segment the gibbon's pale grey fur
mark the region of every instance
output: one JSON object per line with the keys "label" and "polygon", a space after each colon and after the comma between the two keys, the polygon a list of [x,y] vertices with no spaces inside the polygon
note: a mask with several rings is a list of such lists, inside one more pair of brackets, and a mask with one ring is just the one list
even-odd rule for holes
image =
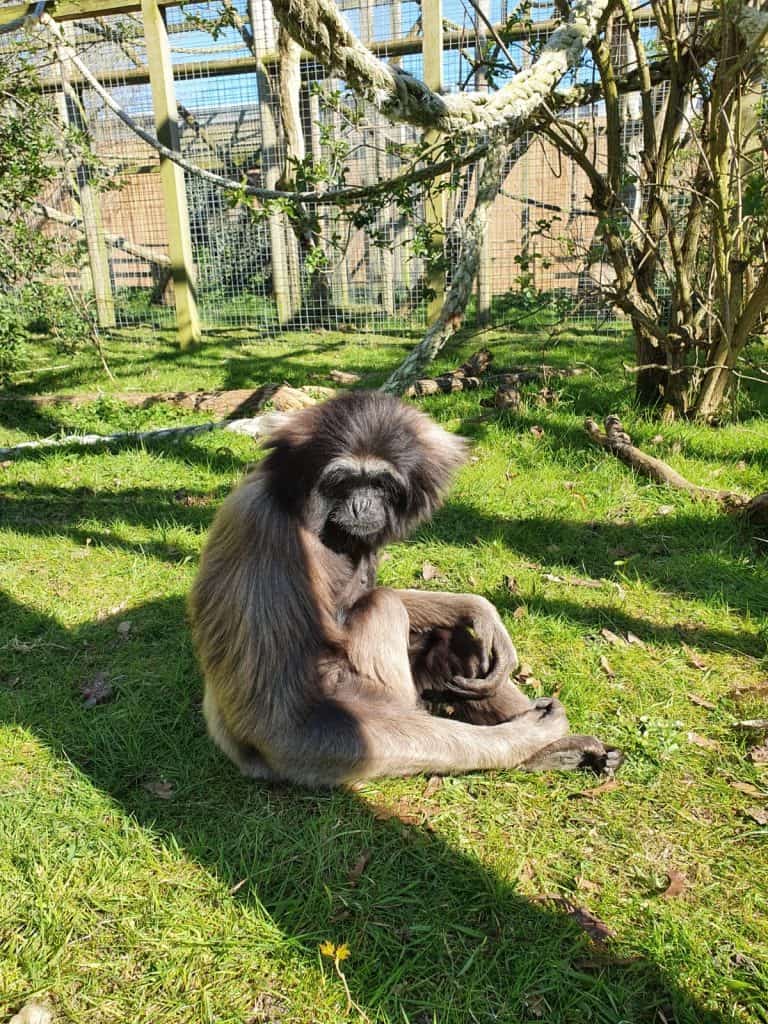
{"label": "gibbon's pale grey fur", "polygon": [[[531,701],[509,680],[517,665],[516,651],[495,608],[481,596],[377,588],[377,552],[390,540],[402,538],[434,512],[465,453],[465,441],[446,432],[417,410],[381,393],[355,391],[293,414],[270,436],[268,456],[223,503],[210,532],[189,604],[195,644],[205,679],[204,712],[211,737],[245,774],[260,779],[286,779],[314,787],[373,777],[519,767],[530,770],[584,767],[613,769],[622,756],[593,737],[570,735],[564,708],[554,697]],[[453,717],[431,715],[429,702],[450,701]]]}

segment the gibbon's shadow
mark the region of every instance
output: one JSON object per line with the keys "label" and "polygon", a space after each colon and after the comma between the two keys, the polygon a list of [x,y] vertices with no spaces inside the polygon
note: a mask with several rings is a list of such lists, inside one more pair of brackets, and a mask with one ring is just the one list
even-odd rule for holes
{"label": "gibbon's shadow", "polygon": [[[694,1002],[657,963],[641,959],[622,960],[596,949],[571,918],[523,897],[514,887],[422,825],[398,819],[381,820],[369,797],[349,791],[311,793],[285,786],[264,786],[241,778],[208,741],[199,708],[201,689],[180,599],[158,600],[130,609],[131,633],[126,641],[118,638],[115,619],[88,623],[72,631],[5,596],[0,596],[0,640],[5,662],[0,678],[0,720],[28,729],[41,741],[65,757],[161,840],[168,838],[234,891],[233,902],[259,901],[284,934],[300,942],[310,964],[316,964],[318,942],[348,942],[354,955],[344,966],[352,997],[367,1013],[419,1024],[450,1020],[638,1022],[674,1021],[678,1024],[725,1024]],[[97,708],[85,709],[78,688],[98,670],[114,681],[116,699]],[[174,799],[161,802],[144,788],[144,782],[160,777],[173,785]],[[365,852],[370,858],[358,879],[351,870]],[[425,800],[419,783],[416,809]]]}

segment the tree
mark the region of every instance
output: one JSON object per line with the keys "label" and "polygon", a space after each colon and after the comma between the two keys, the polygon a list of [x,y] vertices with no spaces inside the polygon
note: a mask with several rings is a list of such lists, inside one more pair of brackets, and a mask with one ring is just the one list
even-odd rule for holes
{"label": "tree", "polygon": [[[648,29],[629,0],[621,0],[618,15],[610,20],[604,34],[589,45],[600,78],[605,104],[605,163],[590,148],[585,126],[554,118],[545,128],[547,135],[586,172],[592,187],[591,201],[600,221],[596,239],[604,248],[615,272],[611,300],[630,317],[636,344],[637,397],[643,405],[663,406],[668,417],[687,414],[708,421],[720,416],[733,385],[737,361],[768,305],[768,200],[761,116],[763,43],[768,33],[768,15],[740,0],[693,6],[692,14],[677,5],[651,0],[654,36],[648,44]],[[622,99],[616,85],[626,53],[638,76],[637,105]],[[651,73],[650,48],[669,56],[668,77],[663,89]]]}
{"label": "tree", "polygon": [[[87,305],[70,285],[67,274],[78,271],[81,253],[80,244],[40,230],[41,210],[37,200],[59,172],[55,159],[80,162],[88,158],[87,147],[79,133],[62,129],[54,105],[41,95],[37,73],[33,63],[24,55],[20,45],[11,45],[0,52],[0,218],[4,226],[0,243],[0,374],[6,375],[14,366],[17,347],[28,327],[35,326],[49,331],[66,348],[92,336],[92,325]],[[53,284],[47,277],[54,270],[56,275]]]}

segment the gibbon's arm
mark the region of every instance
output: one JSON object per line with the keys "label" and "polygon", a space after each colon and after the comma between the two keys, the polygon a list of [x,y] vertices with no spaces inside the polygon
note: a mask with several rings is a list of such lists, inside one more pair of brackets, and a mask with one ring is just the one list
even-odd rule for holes
{"label": "gibbon's arm", "polygon": [[515,672],[519,664],[516,650],[496,609],[487,599],[477,595],[442,593],[398,589],[397,593],[405,606],[409,616],[411,629],[415,631],[424,631],[436,627],[452,628],[459,625],[467,626],[474,632],[482,647],[479,679],[460,679],[460,685],[472,688],[481,684],[482,691],[490,695]]}

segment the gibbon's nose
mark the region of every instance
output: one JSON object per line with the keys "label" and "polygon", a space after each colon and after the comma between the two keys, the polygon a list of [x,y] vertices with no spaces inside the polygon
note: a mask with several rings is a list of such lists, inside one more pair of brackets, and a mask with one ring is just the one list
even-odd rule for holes
{"label": "gibbon's nose", "polygon": [[357,494],[352,496],[352,512],[355,517],[360,518],[367,514],[370,510],[371,506],[371,499],[367,496]]}

